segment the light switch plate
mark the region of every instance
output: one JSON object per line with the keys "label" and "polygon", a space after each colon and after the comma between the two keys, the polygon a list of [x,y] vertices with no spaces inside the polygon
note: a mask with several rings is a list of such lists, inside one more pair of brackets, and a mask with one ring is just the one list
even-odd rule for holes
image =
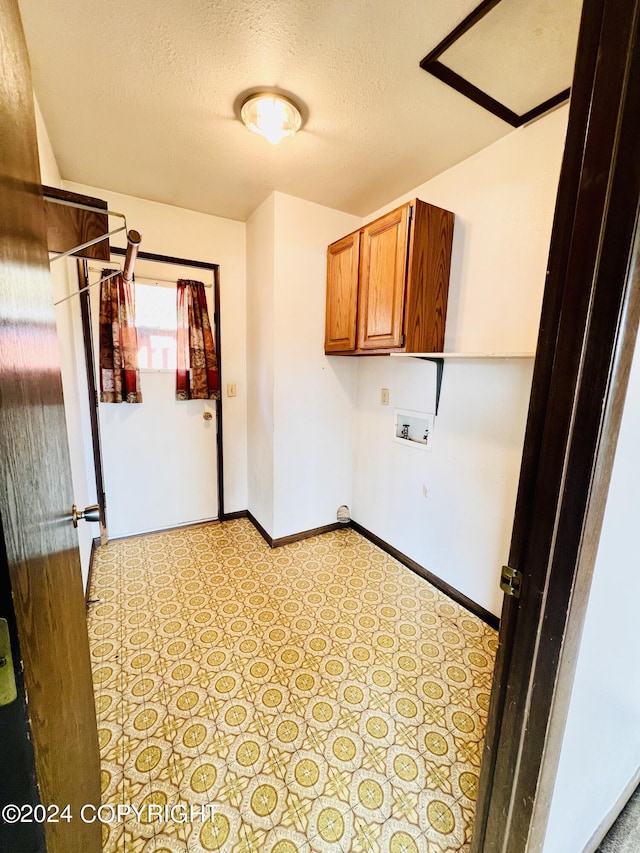
{"label": "light switch plate", "polygon": [[236,395],[236,383],[227,383],[227,396],[230,397],[235,397]]}
{"label": "light switch plate", "polygon": [[389,405],[389,389],[387,388],[382,388],[381,391],[381,405]]}

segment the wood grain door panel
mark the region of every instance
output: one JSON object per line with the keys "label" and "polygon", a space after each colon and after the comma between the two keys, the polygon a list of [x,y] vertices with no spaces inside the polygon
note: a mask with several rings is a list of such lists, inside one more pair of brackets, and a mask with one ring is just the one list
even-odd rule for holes
{"label": "wood grain door panel", "polygon": [[360,271],[360,301],[358,317],[358,348],[364,350],[396,348],[402,347],[404,302],[407,267],[408,224],[409,206],[405,206],[375,221],[363,229]]}
{"label": "wood grain door panel", "polygon": [[[42,804],[70,805],[73,821],[44,824],[48,853],[98,853],[101,847],[100,824],[83,823],[79,815],[83,803],[100,804],[100,766],[86,619],[77,538],[69,518],[73,497],[47,246],[47,239],[36,138],[33,97],[28,57],[16,0],[2,0],[0,38],[0,211],[0,257],[2,352],[0,367],[0,508],[2,542],[2,572],[3,606],[12,607],[19,658],[27,701],[25,727],[0,731],[3,742],[23,735],[29,728],[36,767],[19,766],[18,761],[2,762],[4,788],[19,793],[19,777],[33,772]],[[25,844],[20,835],[6,837],[16,825],[0,825],[0,849],[32,851],[41,848]]]}
{"label": "wood grain door panel", "polygon": [[358,283],[360,240],[360,232],[356,232],[329,246],[327,253],[327,288],[325,346],[325,353],[353,351],[356,345],[356,323],[358,299]]}

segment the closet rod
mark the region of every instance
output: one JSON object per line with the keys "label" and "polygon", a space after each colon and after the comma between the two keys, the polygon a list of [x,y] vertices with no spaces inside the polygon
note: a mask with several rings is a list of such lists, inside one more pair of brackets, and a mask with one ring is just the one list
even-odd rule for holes
{"label": "closet rod", "polygon": [[[176,284],[178,279],[155,276],[147,276],[136,273],[135,276],[136,280],[141,279],[147,281],[164,282],[172,284]],[[102,272],[102,268],[91,266],[87,269],[92,272]],[[210,283],[204,283],[204,287],[211,289],[214,286]]]}
{"label": "closet rod", "polygon": [[127,232],[127,247],[123,270],[123,279],[125,283],[130,284],[133,282],[133,271],[141,240],[141,234],[133,229]]}

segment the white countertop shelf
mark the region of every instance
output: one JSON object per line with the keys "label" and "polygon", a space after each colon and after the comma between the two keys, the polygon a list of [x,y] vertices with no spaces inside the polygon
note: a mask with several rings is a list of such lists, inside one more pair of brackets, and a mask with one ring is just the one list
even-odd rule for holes
{"label": "white countertop shelf", "polygon": [[433,352],[419,353],[393,352],[389,354],[393,357],[433,358],[450,359],[531,359],[535,357],[535,352],[479,352],[475,353],[453,352]]}
{"label": "white countertop shelf", "polygon": [[535,353],[531,352],[515,352],[471,353],[449,352],[431,352],[419,353],[393,352],[389,355],[398,358],[414,358],[431,361],[436,367],[436,389],[435,414],[438,415],[444,370],[444,361],[449,360],[478,360],[491,359],[498,360],[521,359],[534,359]]}

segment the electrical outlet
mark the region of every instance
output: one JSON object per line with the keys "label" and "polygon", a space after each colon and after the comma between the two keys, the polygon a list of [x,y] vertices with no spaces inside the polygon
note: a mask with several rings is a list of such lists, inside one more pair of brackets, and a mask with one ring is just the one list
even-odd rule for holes
{"label": "electrical outlet", "polygon": [[387,388],[382,388],[381,391],[381,405],[389,405],[389,389]]}
{"label": "electrical outlet", "polygon": [[236,395],[236,383],[227,383],[227,396],[230,397],[235,397]]}

